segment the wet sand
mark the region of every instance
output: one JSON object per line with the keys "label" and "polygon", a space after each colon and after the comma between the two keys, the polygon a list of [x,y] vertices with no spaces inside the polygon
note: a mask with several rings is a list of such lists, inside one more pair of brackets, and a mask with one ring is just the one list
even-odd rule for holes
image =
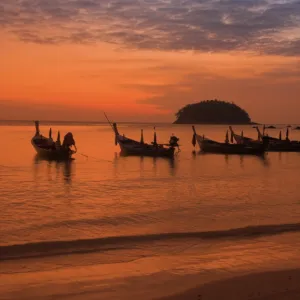
{"label": "wet sand", "polygon": [[300,299],[300,269],[293,270],[276,271],[251,274],[213,282],[199,286],[199,287],[180,294],[160,299],[161,300],[218,300],[222,299],[227,300],[244,300],[249,299],[272,300],[296,300]]}

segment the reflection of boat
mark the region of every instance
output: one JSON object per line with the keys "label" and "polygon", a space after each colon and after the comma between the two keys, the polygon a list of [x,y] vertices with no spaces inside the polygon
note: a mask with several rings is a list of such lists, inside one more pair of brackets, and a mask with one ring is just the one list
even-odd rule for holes
{"label": "reflection of boat", "polygon": [[70,159],[60,160],[52,158],[48,158],[37,154],[36,155],[34,159],[34,167],[37,172],[40,171],[41,167],[43,167],[47,166],[47,170],[49,171],[52,167],[54,167],[56,171],[56,173],[59,177],[63,174],[63,178],[66,183],[71,183],[72,176],[74,172],[74,159],[72,158]]}
{"label": "reflection of boat", "polygon": [[140,142],[133,140],[128,138],[123,135],[120,135],[116,123],[111,124],[115,134],[115,143],[120,145],[121,150],[121,154],[124,155],[150,156],[155,157],[174,157],[175,149],[179,147],[178,143],[179,139],[175,136],[171,136],[169,144],[158,144],[157,141],[156,132],[154,132],[154,140],[151,145],[144,142],[143,133],[143,129],[141,132],[141,138]]}
{"label": "reflection of boat", "polygon": [[226,136],[226,138],[225,143],[221,143],[204,137],[197,134],[194,125],[193,128],[192,126],[194,133],[193,140],[193,145],[195,146],[197,141],[202,152],[212,153],[229,154],[236,154],[257,155],[261,155],[265,153],[266,149],[266,144],[264,143],[257,143],[256,145],[238,144],[230,144],[229,141],[229,136],[227,131]]}
{"label": "reflection of boat", "polygon": [[[31,143],[39,156],[44,157],[51,159],[57,159],[59,160],[70,159],[73,154],[77,151],[74,138],[71,132],[67,133],[64,138],[62,145],[60,139],[60,134],[58,131],[57,141],[55,142],[53,141],[51,127],[50,129],[48,138],[40,134],[39,125],[39,121],[35,121],[36,131],[35,136],[31,139]],[[75,150],[70,149],[74,145]]]}

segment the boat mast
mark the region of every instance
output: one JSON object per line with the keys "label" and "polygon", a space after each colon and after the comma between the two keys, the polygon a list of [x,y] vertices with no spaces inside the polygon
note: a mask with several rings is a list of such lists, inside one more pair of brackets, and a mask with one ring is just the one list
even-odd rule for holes
{"label": "boat mast", "polygon": [[140,143],[143,144],[144,144],[144,138],[143,133],[143,129],[141,129],[141,138]]}
{"label": "boat mast", "polygon": [[113,124],[111,123],[107,116],[105,112],[103,112],[105,117],[108,122],[108,123],[115,132]]}
{"label": "boat mast", "polygon": [[234,143],[234,137],[235,139],[234,135],[235,136],[232,126],[229,126],[230,131],[231,135],[231,143]]}
{"label": "boat mast", "polygon": [[105,112],[104,113],[105,117],[107,120],[109,124],[113,130],[115,134],[115,145],[119,144],[118,143],[118,139],[119,133],[117,128],[117,124],[115,123],[112,124],[108,118]]}
{"label": "boat mast", "polygon": [[229,134],[228,129],[226,132],[225,143],[228,144],[229,144]]}
{"label": "boat mast", "polygon": [[40,135],[39,125],[39,121],[35,121],[36,132],[36,136]]}
{"label": "boat mast", "polygon": [[196,134],[197,136],[196,130],[194,125],[192,126],[193,132],[192,144],[195,148],[196,144]]}
{"label": "boat mast", "polygon": [[159,145],[157,143],[157,141],[156,128],[154,126],[154,138],[153,145],[155,146]]}
{"label": "boat mast", "polygon": [[57,138],[56,144],[57,143],[59,145],[61,145],[60,135],[60,131],[58,131]]}
{"label": "boat mast", "polygon": [[258,133],[258,141],[263,141],[264,134],[263,132],[263,135],[262,135],[258,126],[257,126],[255,127]]}

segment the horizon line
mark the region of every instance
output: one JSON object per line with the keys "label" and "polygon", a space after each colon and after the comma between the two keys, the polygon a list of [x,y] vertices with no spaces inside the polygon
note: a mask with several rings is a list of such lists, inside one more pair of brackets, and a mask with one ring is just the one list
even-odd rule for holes
{"label": "horizon line", "polygon": [[[120,121],[119,124],[159,124],[180,125],[193,125],[191,124],[200,125],[233,125],[231,124],[222,124],[214,123],[208,124],[210,123],[204,124],[191,123],[189,124],[175,124],[172,122],[165,122],[161,121],[157,122],[149,121],[150,122],[134,121]],[[62,120],[38,120],[39,121],[43,123],[66,123],[72,124],[70,123],[87,124],[108,124],[108,122],[106,121],[80,121],[72,120],[68,121]],[[12,119],[0,119],[0,123],[16,123],[18,122],[23,123],[27,123],[32,122],[33,124],[36,120]],[[300,123],[265,123],[261,122],[263,123],[259,123],[256,125],[299,125]],[[255,124],[233,124],[237,126],[241,125],[246,126],[251,126]]]}

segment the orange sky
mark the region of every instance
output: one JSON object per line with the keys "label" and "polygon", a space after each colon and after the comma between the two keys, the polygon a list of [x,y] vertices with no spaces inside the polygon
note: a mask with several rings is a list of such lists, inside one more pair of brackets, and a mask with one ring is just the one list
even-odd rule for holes
{"label": "orange sky", "polygon": [[[175,112],[184,104],[215,98],[237,103],[247,110],[254,121],[270,123],[300,123],[300,41],[299,18],[293,21],[292,13],[285,15],[285,24],[289,21],[290,26],[282,25],[280,11],[283,7],[275,1],[262,1],[266,6],[253,5],[245,8],[256,18],[260,17],[270,23],[270,28],[262,27],[258,21],[253,31],[253,20],[245,20],[241,10],[231,14],[231,7],[214,7],[214,15],[220,23],[219,27],[204,18],[202,23],[194,23],[203,12],[209,15],[211,1],[204,1],[206,6],[197,7],[197,1],[191,0],[188,9],[176,0],[171,0],[172,6],[166,7],[166,1],[154,0],[156,7],[133,5],[128,1],[121,2],[104,0],[101,6],[94,0],[87,1],[75,0],[76,6],[66,6],[62,0],[55,0],[52,6],[45,1],[40,1],[40,6],[31,0],[22,0],[23,6],[11,4],[9,0],[4,0],[2,7],[4,13],[0,23],[1,54],[0,91],[0,119],[82,120],[103,121],[103,109],[116,120],[123,121],[173,121]],[[291,3],[288,8],[296,13]],[[141,12],[146,10],[147,14],[141,16]],[[165,22],[167,16],[171,22]]]}

